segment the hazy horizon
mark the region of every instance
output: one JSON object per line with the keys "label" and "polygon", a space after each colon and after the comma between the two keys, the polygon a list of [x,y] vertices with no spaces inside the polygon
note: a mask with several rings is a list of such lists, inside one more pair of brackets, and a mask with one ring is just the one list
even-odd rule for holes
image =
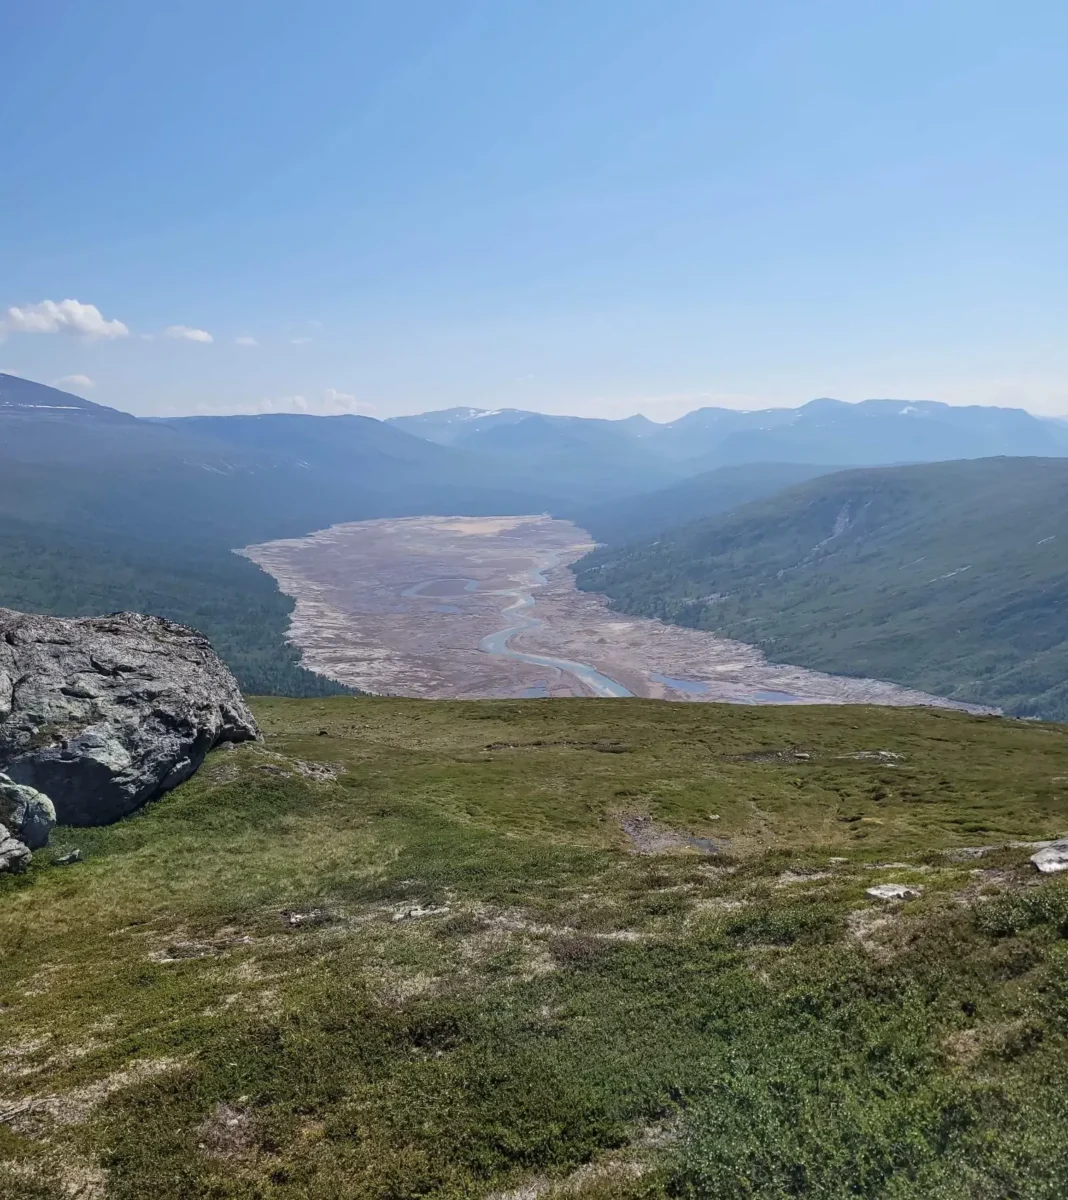
{"label": "hazy horizon", "polygon": [[[340,408],[336,411],[324,411],[323,407],[299,403],[301,397],[290,397],[278,406],[198,408],[185,412],[139,414],[132,410],[107,402],[105,398],[93,394],[95,388],[79,387],[75,381],[61,379],[50,382],[42,380],[30,380],[133,415],[180,417],[285,414],[324,416],[341,415],[364,415],[383,420],[470,409],[473,414],[490,415],[507,411],[520,411],[549,416],[597,416],[593,414],[534,407],[525,408],[509,405],[492,408],[468,405],[450,405],[437,408],[418,408],[388,415],[353,412]],[[671,416],[655,417],[639,410],[604,419],[619,420],[642,417],[657,424],[667,424],[691,412],[704,408],[721,408],[741,412],[795,410],[817,400],[832,400],[847,404],[860,404],[870,400],[879,400],[908,405],[920,403],[941,402],[927,397],[866,396],[854,399],[826,396],[815,396],[793,403],[771,404],[749,408],[716,402],[697,403]],[[1068,421],[1068,415],[1037,413],[1023,405],[980,406],[1022,409],[1037,417]],[[0,369],[0,373],[28,379],[17,372]],[[954,407],[967,407],[961,403]]]}

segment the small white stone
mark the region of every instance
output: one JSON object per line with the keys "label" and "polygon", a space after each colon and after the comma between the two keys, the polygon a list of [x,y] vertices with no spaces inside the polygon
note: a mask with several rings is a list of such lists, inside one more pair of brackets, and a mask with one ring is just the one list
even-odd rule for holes
{"label": "small white stone", "polygon": [[1032,855],[1030,860],[1040,873],[1055,873],[1068,870],[1068,839],[1051,843]]}
{"label": "small white stone", "polygon": [[904,900],[919,898],[922,894],[922,887],[902,884],[888,883],[873,886],[865,890],[868,896],[876,899],[891,900],[899,899]]}

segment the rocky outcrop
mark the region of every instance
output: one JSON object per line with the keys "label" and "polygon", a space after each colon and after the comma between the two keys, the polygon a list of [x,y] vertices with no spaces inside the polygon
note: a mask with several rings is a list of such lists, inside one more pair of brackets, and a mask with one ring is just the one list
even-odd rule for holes
{"label": "rocky outcrop", "polygon": [[16,872],[24,870],[32,858],[32,853],[25,843],[11,835],[9,830],[4,826],[0,824],[0,873],[7,872]]}
{"label": "rocky outcrop", "polygon": [[0,871],[22,870],[30,860],[32,851],[45,845],[56,818],[54,806],[47,796],[30,787],[16,783],[0,772]]}
{"label": "rocky outcrop", "polygon": [[258,736],[257,725],[241,696],[235,680],[201,634],[160,618],[124,613],[98,618],[67,619],[23,614],[0,608],[0,769],[13,781],[50,796],[59,822],[81,826],[113,822],[182,782],[197,770],[209,750],[220,743],[249,740]]}

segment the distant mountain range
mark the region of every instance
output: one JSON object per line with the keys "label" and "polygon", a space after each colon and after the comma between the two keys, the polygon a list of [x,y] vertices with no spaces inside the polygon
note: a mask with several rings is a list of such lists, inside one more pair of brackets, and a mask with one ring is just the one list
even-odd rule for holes
{"label": "distant mountain range", "polygon": [[608,594],[617,609],[708,630],[760,646],[772,660],[903,683],[957,699],[996,705],[1014,713],[1068,721],[1068,459],[990,458],[978,460],[849,471],[825,475],[724,513],[664,531],[651,541],[602,548],[575,565],[581,588]]}
{"label": "distant mountain range", "polygon": [[70,522],[150,537],[225,543],[228,548],[265,537],[286,536],[341,520],[432,511],[485,513],[542,510],[552,494],[513,469],[479,459],[466,450],[436,446],[369,417],[280,415],[144,420],[20,378],[0,374],[0,516]]}
{"label": "distant mountain range", "polygon": [[339,520],[429,512],[554,511],[596,524],[614,541],[609,524],[632,523],[635,535],[705,515],[832,468],[1005,455],[1068,456],[1068,425],[1019,410],[880,400],[851,404],[819,399],[797,408],[743,412],[705,407],[663,426],[639,416],[617,421],[551,416],[515,410],[456,409],[384,421],[358,416],[265,415],[142,419],[15,376],[0,375],[0,515],[33,512],[36,519],[91,519],[102,527],[129,527],[144,532],[160,521],[170,537],[214,538],[226,544],[303,532]]}
{"label": "distant mountain range", "polygon": [[646,473],[680,477],[715,468],[755,462],[861,466],[995,456],[1068,456],[1068,428],[1063,421],[1036,417],[1021,409],[949,405],[937,402],[873,399],[854,404],[818,398],[797,408],[744,411],[705,407],[664,425],[638,415],[618,421],[540,414],[511,409],[493,410],[458,408],[389,420],[392,426],[441,445],[483,450],[527,464],[551,457],[609,459],[640,465]]}

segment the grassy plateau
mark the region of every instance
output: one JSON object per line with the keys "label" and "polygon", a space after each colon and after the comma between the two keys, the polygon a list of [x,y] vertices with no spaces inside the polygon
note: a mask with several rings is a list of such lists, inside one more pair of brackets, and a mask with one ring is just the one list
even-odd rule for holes
{"label": "grassy plateau", "polygon": [[[15,1200],[487,1197],[954,1198],[1064,1197],[1068,1163],[1068,881],[1038,876],[1025,843],[1068,832],[1068,728],[940,711],[834,707],[755,708],[637,701],[431,702],[340,697],[254,702],[264,742],[215,752],[195,778],[132,818],[105,829],[59,829],[25,875],[0,879],[0,1195]],[[865,893],[876,883],[907,883],[917,898],[885,902]],[[54,860],[76,846],[83,861],[62,867]]]}

